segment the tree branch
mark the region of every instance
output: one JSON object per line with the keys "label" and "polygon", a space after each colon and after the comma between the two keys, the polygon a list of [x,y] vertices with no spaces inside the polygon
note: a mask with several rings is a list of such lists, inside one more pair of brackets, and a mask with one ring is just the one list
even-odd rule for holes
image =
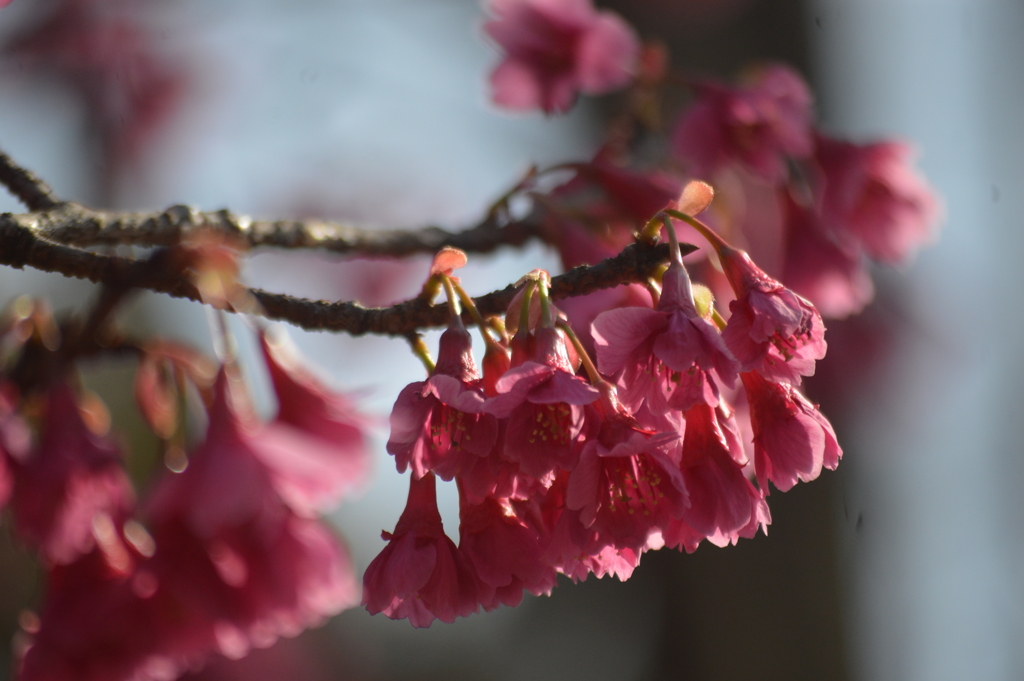
{"label": "tree branch", "polygon": [[[145,260],[97,253],[72,246],[56,243],[40,236],[37,231],[21,224],[20,217],[4,213],[0,218],[0,263],[19,268],[26,266],[115,286],[128,286],[147,289],[177,297],[200,301],[199,292],[181,271],[173,266],[174,249],[160,249]],[[406,336],[420,329],[447,325],[448,305],[433,305],[419,297],[385,308],[365,308],[357,303],[316,301],[254,289],[248,290],[260,304],[267,318],[285,321],[308,330],[325,330],[360,335],[368,334]],[[638,242],[627,247],[618,255],[591,266],[581,266],[552,278],[551,295],[555,298],[565,298],[648,278],[669,256],[669,245]],[[502,289],[474,299],[478,309],[485,316],[503,314],[515,293],[515,287],[510,285]],[[695,247],[683,244],[683,253],[691,252]]]}
{"label": "tree branch", "polygon": [[314,249],[343,253],[397,257],[418,253],[434,253],[444,246],[452,246],[468,252],[490,252],[502,245],[517,246],[540,234],[539,225],[530,218],[521,221],[501,222],[493,211],[475,226],[455,233],[433,225],[413,230],[381,230],[322,220],[257,220],[225,210],[203,212],[186,205],[175,205],[161,212],[144,213],[95,210],[73,202],[58,199],[44,182],[0,151],[0,182],[29,208],[30,213],[9,216],[21,226],[34,231],[48,241],[74,246],[109,245],[172,246],[182,242],[193,232],[212,229],[231,235],[252,248],[263,247]]}
{"label": "tree branch", "polygon": [[233,236],[251,248],[265,247],[324,250],[338,253],[397,257],[418,253],[433,253],[445,246],[452,246],[468,252],[490,252],[502,245],[517,246],[540,234],[539,227],[531,218],[501,225],[492,215],[462,232],[452,232],[433,225],[414,230],[381,230],[361,228],[351,224],[316,220],[257,220],[225,210],[203,212],[189,206],[175,205],[161,212],[143,213],[94,210],[69,201],[39,212],[10,216],[21,226],[34,231],[47,240],[74,246],[108,245],[171,246],[180,243],[199,230],[215,230]]}
{"label": "tree branch", "polygon": [[5,186],[31,211],[44,211],[54,209],[62,204],[54,195],[50,187],[30,171],[19,166],[0,149],[0,182]]}

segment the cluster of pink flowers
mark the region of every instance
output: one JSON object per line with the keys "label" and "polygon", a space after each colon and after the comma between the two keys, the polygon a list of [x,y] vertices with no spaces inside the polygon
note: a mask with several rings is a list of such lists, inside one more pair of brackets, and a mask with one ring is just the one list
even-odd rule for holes
{"label": "cluster of pink flowers", "polygon": [[941,209],[933,192],[911,166],[912,149],[903,142],[883,141],[864,145],[833,139],[814,128],[811,94],[800,76],[786,66],[771,65],[753,72],[746,84],[736,88],[713,82],[698,83],[695,102],[680,118],[673,132],[673,150],[678,160],[693,174],[729,190],[716,220],[725,233],[770,266],[766,268],[794,290],[814,301],[826,316],[843,317],[860,311],[874,296],[867,260],[893,265],[905,263],[920,246],[933,239]]}
{"label": "cluster of pink flowers", "polygon": [[[24,362],[40,357],[37,323],[26,317],[7,327],[2,339],[5,350],[17,349],[13,369],[0,378],[0,503],[8,504],[16,536],[37,553],[48,574],[46,599],[35,623],[27,625],[21,648],[19,678],[25,681],[61,679],[171,679],[218,653],[233,658],[291,636],[358,602],[358,585],[347,550],[317,516],[365,480],[371,459],[364,432],[366,424],[348,398],[330,391],[295,361],[288,348],[260,333],[263,355],[280,407],[274,420],[262,422],[253,415],[238,369],[230,360],[217,369],[187,349],[162,342],[145,349],[136,380],[139,408],[152,428],[167,444],[170,469],[156,475],[144,500],[139,504],[99,399],[77,388],[58,347],[44,383],[19,388]],[[204,439],[187,456],[180,450],[185,425],[176,405],[197,389],[203,395],[208,423]]]}
{"label": "cluster of pink flowers", "polygon": [[[761,271],[745,252],[733,248],[698,222],[715,248],[734,290],[728,323],[716,312],[708,290],[691,283],[669,224],[675,256],[661,280],[660,293],[643,305],[609,309],[596,316],[591,329],[597,365],[548,295],[545,273],[527,276],[505,322],[515,334],[502,345],[481,327],[489,350],[481,373],[472,357],[470,336],[459,317],[450,270],[433,275],[448,279],[452,322],[441,337],[438,360],[427,380],[407,385],[393,408],[388,446],[400,472],[412,470],[407,505],[387,545],[365,572],[363,602],[370,612],[408,619],[416,627],[520,602],[524,593],[549,594],[558,574],[584,580],[590,573],[628,578],[645,551],[665,546],[693,551],[703,539],[722,546],[753,535],[771,521],[766,500],[769,482],[784,491],[837,465],[841,452],[830,424],[797,390],[825,353],[824,325],[813,305]],[[445,535],[436,505],[435,488],[437,478],[456,482],[460,498],[459,545]],[[681,206],[697,212],[710,201],[710,189],[697,182],[684,193]],[[733,403],[744,404],[743,424]]]}
{"label": "cluster of pink flowers", "polygon": [[[733,242],[749,251],[768,273],[811,300],[829,317],[843,317],[860,311],[874,296],[867,261],[900,265],[934,236],[941,208],[932,191],[911,166],[912,149],[903,142],[883,141],[862,145],[830,138],[815,128],[811,93],[800,75],[783,65],[768,65],[750,72],[744,85],[732,86],[709,79],[690,83],[694,99],[672,127],[670,148],[675,166],[722,189],[724,197],[709,220]],[[656,47],[642,48],[630,29],[617,16],[595,10],[589,0],[492,0],[489,6],[494,17],[484,28],[506,55],[491,77],[494,102],[506,108],[564,112],[573,104],[577,92],[598,94],[632,86],[636,118],[650,118],[644,93],[667,84],[664,56]],[[593,163],[577,165],[578,177],[560,193],[572,192],[583,181],[604,190],[610,204],[634,203],[659,193],[665,185],[665,177],[636,175],[631,179],[602,153]],[[608,222],[597,221],[605,236],[588,247],[565,231],[587,231],[571,213],[560,217],[553,243],[562,243],[566,265],[578,264],[628,240],[635,222],[628,222],[617,239],[607,239]],[[730,295],[724,281],[708,268],[699,270],[721,297]]]}

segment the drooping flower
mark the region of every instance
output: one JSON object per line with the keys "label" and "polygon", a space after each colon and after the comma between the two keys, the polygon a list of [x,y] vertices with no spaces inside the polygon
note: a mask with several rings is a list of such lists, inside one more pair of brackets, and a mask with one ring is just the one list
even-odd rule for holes
{"label": "drooping flower", "polygon": [[482,503],[475,504],[460,495],[460,539],[458,549],[472,565],[479,579],[479,599],[484,609],[489,611],[501,605],[516,606],[522,601],[524,590],[536,595],[549,594],[556,583],[556,571],[544,560],[542,538],[536,529],[518,517],[510,500],[491,497],[483,499]]}
{"label": "drooping flower", "polygon": [[[18,678],[24,681],[159,681],[176,678],[182,671],[208,654],[209,644],[204,642],[194,649],[168,645],[167,635],[173,627],[173,613],[163,609],[155,594],[155,578],[146,565],[147,557],[108,519],[98,524],[100,540],[93,549],[70,564],[56,566],[48,576],[46,601],[41,611],[38,630],[32,633],[29,646],[20,662]],[[180,643],[183,636],[173,636]]]}
{"label": "drooping flower", "polygon": [[478,371],[471,353],[472,341],[460,318],[453,314],[449,328],[442,334],[437,366],[427,381],[411,383],[401,391],[391,414],[391,433],[386,450],[395,456],[399,472],[412,468],[414,477],[420,478],[432,470],[445,480],[451,480],[461,467],[474,465],[473,459],[489,455],[494,447],[498,430],[497,421],[493,415],[484,412],[485,400]]}
{"label": "drooping flower", "polygon": [[[240,657],[252,646],[266,646],[281,636],[291,636],[358,602],[358,589],[347,551],[324,526],[312,519],[299,517],[279,495],[272,470],[264,463],[257,449],[263,434],[260,425],[237,406],[228,370],[222,369],[215,384],[207,435],[184,472],[165,476],[152,495],[147,509],[157,550],[152,562],[158,598],[176,613],[180,624],[175,633],[186,638],[208,638],[224,655]],[[168,645],[174,645],[173,636],[167,635]]]}
{"label": "drooping flower", "polygon": [[827,347],[824,337],[824,326],[820,315],[811,303],[770,277],[757,267],[745,252],[725,247],[718,250],[723,268],[737,297],[730,305],[731,315],[722,336],[727,346],[741,363],[744,371],[757,370],[768,378],[798,384],[803,376],[813,375],[816,360],[823,358]]}
{"label": "drooping flower", "polygon": [[835,469],[842,454],[833,429],[827,419],[792,386],[768,381],[756,373],[745,373],[741,375],[749,403],[755,458],[755,469],[760,487],[767,495],[769,479],[782,492],[788,491],[800,480],[806,482],[816,479],[823,468]]}
{"label": "drooping flower", "polygon": [[95,544],[94,521],[102,515],[118,521],[126,518],[134,504],[134,492],[121,464],[120,451],[110,439],[93,433],[85,423],[71,387],[64,383],[58,383],[49,389],[39,443],[23,462],[18,462],[12,504],[18,534],[52,563],[67,564],[91,550]]}
{"label": "drooping flower", "polygon": [[282,340],[271,340],[265,332],[260,334],[261,348],[278,401],[277,417],[265,426],[255,452],[269,468],[277,491],[296,512],[308,517],[327,510],[343,496],[361,487],[369,474],[371,458],[366,432],[370,421],[360,413],[352,399],[328,388],[308,370],[300,366],[294,352],[289,351]]}
{"label": "drooping flower", "polygon": [[639,43],[632,29],[618,16],[606,11],[596,11],[589,0],[491,0],[488,7],[495,18],[485,23],[484,30],[507,54],[491,75],[494,102],[501,106],[521,110],[540,109],[547,113],[563,113],[571,107],[578,92],[600,94],[620,88],[629,82],[639,53]]}
{"label": "drooping flower", "polygon": [[889,264],[904,263],[917,248],[934,238],[939,214],[939,203],[933,191],[911,166],[912,149],[909,145],[895,141],[884,141],[862,145],[829,138],[820,134],[815,137],[815,159],[822,174],[821,215],[823,223],[833,232],[840,242],[858,250],[862,248],[872,259]]}
{"label": "drooping flower", "polygon": [[558,468],[569,471],[575,466],[579,453],[574,444],[584,424],[583,406],[596,400],[600,394],[593,386],[574,374],[565,347],[565,338],[553,327],[543,327],[537,330],[535,361],[528,361],[509,370],[495,385],[499,395],[487,401],[487,410],[500,419],[508,419],[503,455],[518,464],[523,471],[534,478],[541,478]]}
{"label": "drooping flower", "polygon": [[768,275],[756,265],[745,251],[733,247],[700,221],[690,220],[691,224],[707,239],[716,252],[723,270],[736,297],[730,304],[731,315],[722,335],[726,345],[740,363],[743,371],[757,370],[769,379],[799,384],[801,377],[813,375],[816,360],[824,356],[827,346],[824,340],[824,326],[820,315],[813,305]]}
{"label": "drooping flower", "polygon": [[811,301],[823,316],[835,319],[858,313],[870,302],[874,294],[874,287],[863,253],[858,249],[843,248],[825,226],[820,216],[810,209],[799,205],[789,198],[787,205],[787,233],[784,271],[781,278],[790,289]]}
{"label": "drooping flower", "polygon": [[393,533],[383,532],[381,537],[390,542],[369,565],[364,573],[363,604],[371,614],[383,613],[394,620],[408,618],[413,627],[427,627],[436,619],[449,623],[473,613],[479,608],[478,582],[473,567],[445,534],[436,503],[435,476],[428,472],[421,478],[411,477],[407,503]]}
{"label": "drooping flower", "polygon": [[624,401],[634,411],[640,408],[639,398],[643,397],[654,409],[659,409],[671,392],[674,397],[668,404],[684,411],[698,400],[715,407],[718,393],[717,379],[731,387],[735,384],[740,364],[725,343],[717,328],[697,310],[689,277],[680,258],[673,232],[673,259],[662,280],[662,292],[655,310],[643,308],[621,308],[604,312],[594,321],[593,330],[600,371],[615,376],[624,388]]}
{"label": "drooping flower", "polygon": [[627,581],[639,563],[642,551],[629,548],[619,548],[602,542],[596,529],[585,527],[581,520],[582,511],[567,508],[565,504],[570,473],[564,472],[559,473],[547,493],[539,503],[533,502],[538,511],[539,521],[533,523],[542,527],[546,540],[545,560],[560,572],[576,582],[585,580],[593,573],[598,579],[610,574],[622,581]]}
{"label": "drooping flower", "polygon": [[27,424],[15,413],[16,403],[13,387],[0,382],[0,511],[4,508],[10,499],[14,486],[15,469],[19,461],[24,461],[28,456],[31,446],[31,437]]}
{"label": "drooping flower", "polygon": [[768,182],[776,183],[785,180],[787,156],[801,158],[810,155],[813,149],[811,126],[812,117],[810,92],[802,78],[790,68],[778,64],[768,66],[757,72],[748,87],[733,88],[713,82],[702,82],[697,85],[698,99],[678,122],[672,137],[672,148],[696,176],[709,178],[720,168],[730,163],[738,163]]}
{"label": "drooping flower", "polygon": [[596,547],[589,546],[590,551],[607,546],[639,552],[646,546],[650,536],[668,526],[673,518],[680,517],[689,503],[682,475],[666,450],[679,442],[680,432],[653,432],[644,430],[637,421],[612,399],[605,397],[594,406],[597,433],[583,444],[579,463],[569,476],[565,508],[579,511],[579,522],[586,528],[596,533]]}
{"label": "drooping flower", "polygon": [[732,437],[722,422],[723,414],[705,404],[697,404],[685,413],[686,424],[680,468],[690,502],[682,514],[680,522],[685,524],[686,528],[674,527],[664,534],[667,545],[673,546],[680,545],[671,539],[693,536],[705,537],[713,543],[720,546],[736,542],[739,537],[750,537],[770,518],[763,494],[754,487],[744,474],[745,456],[736,438]]}

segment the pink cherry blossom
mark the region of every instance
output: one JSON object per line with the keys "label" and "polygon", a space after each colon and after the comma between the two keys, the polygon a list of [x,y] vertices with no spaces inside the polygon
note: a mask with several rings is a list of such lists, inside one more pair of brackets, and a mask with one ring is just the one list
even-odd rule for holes
{"label": "pink cherry blossom", "polygon": [[841,242],[863,249],[872,259],[891,264],[904,263],[920,246],[934,239],[940,211],[938,200],[933,191],[911,165],[912,150],[909,145],[894,141],[885,141],[864,145],[859,145],[817,135],[815,157],[822,174],[823,186],[821,201],[822,221],[834,232]]}
{"label": "pink cherry blossom", "polygon": [[618,395],[622,403],[631,411],[635,413],[645,401],[654,405],[655,409],[662,410],[667,407],[666,399],[671,389],[670,372],[655,355],[653,348],[655,339],[667,328],[668,320],[665,312],[641,307],[625,307],[606,311],[595,318],[590,331],[594,341],[598,367],[601,373],[615,378],[619,388]]}
{"label": "pink cherry blossom", "polygon": [[291,636],[358,602],[358,592],[348,552],[323,525],[314,520],[297,516],[278,494],[273,471],[262,461],[257,444],[262,436],[261,425],[237,407],[228,370],[222,369],[215,385],[207,435],[182,474],[167,474],[152,494],[147,512],[157,549],[153,562],[157,596],[184,619],[174,633],[163,637],[168,646],[183,645],[195,639],[212,641],[220,653],[238,658],[252,646],[267,646],[280,636]]}
{"label": "pink cherry blossom", "polygon": [[788,67],[776,64],[762,68],[747,87],[732,88],[715,82],[702,82],[697,85],[697,100],[676,125],[672,140],[674,150],[696,176],[708,178],[725,165],[737,162],[766,181],[776,183],[785,179],[787,172],[786,157],[806,157],[812,153],[811,112],[811,94],[801,76]]}
{"label": "pink cherry blossom", "polygon": [[612,546],[608,546],[594,554],[580,553],[573,558],[564,560],[558,570],[575,582],[586,580],[593,573],[598,579],[611,575],[623,582],[629,579],[635,569],[639,564],[642,552],[627,548],[618,549]]}
{"label": "pink cherry blossom", "polygon": [[826,230],[820,217],[813,211],[788,200],[785,267],[781,278],[793,291],[811,301],[823,316],[835,319],[858,313],[873,299],[874,288],[865,258],[859,249],[842,248]]}
{"label": "pink cherry blossom", "polygon": [[[730,436],[716,411],[707,405],[699,403],[685,413],[686,423],[680,467],[690,501],[680,520],[692,530],[690,534],[702,535],[718,546],[734,542],[740,537],[752,536],[767,517],[767,507],[762,494],[750,482],[743,473],[745,457],[735,438]],[[672,528],[666,535],[666,543],[671,538],[684,536],[686,532],[679,528]]]}
{"label": "pink cherry blossom", "polygon": [[670,393],[676,396],[669,404],[678,409],[687,409],[698,399],[712,405],[717,404],[717,379],[732,387],[735,383],[740,364],[725,343],[717,328],[698,314],[694,305],[689,278],[681,263],[673,263],[664,274],[662,295],[655,310],[637,307],[608,310],[595,319],[592,329],[599,368],[602,373],[616,377],[622,389],[622,402],[635,412],[644,399],[655,409],[662,410]]}
{"label": "pink cherry blossom", "polygon": [[389,543],[369,565],[364,574],[363,604],[371,614],[383,613],[393,619],[408,619],[414,627],[429,627],[435,618],[448,623],[477,611],[479,602],[479,587],[473,567],[445,534],[436,503],[435,476],[428,473],[420,479],[411,478],[407,503],[393,533],[382,532],[382,536]]}
{"label": "pink cherry blossom", "polygon": [[19,461],[25,461],[31,448],[31,437],[27,424],[15,413],[16,403],[14,387],[6,384],[0,384],[0,511],[7,504],[13,491],[15,470]]}
{"label": "pink cherry blossom", "polygon": [[[679,195],[681,189],[679,180],[663,172],[639,172],[619,165],[610,151],[604,150],[587,163],[573,164],[572,169],[577,173],[573,179],[553,191],[552,196],[557,202],[579,207],[581,203],[587,222],[594,222],[602,226],[612,223],[622,223],[629,228],[620,230],[626,236],[646,223],[651,217]],[[608,257],[616,254],[627,241],[608,253]],[[565,263],[566,267],[574,267],[577,263]],[[586,195],[590,200],[580,201]],[[595,189],[599,192],[599,196],[594,196]]]}
{"label": "pink cherry blossom", "polygon": [[432,470],[446,480],[451,480],[462,467],[475,465],[473,459],[488,456],[494,447],[498,429],[497,420],[490,413],[484,413],[485,399],[480,383],[480,375],[471,354],[472,340],[458,316],[454,316],[449,327],[442,335],[437,365],[427,381],[411,383],[401,391],[390,416],[391,433],[386,450],[395,457],[399,473],[411,466],[415,477],[420,478]]}
{"label": "pink cherry blossom", "polygon": [[313,516],[332,507],[343,496],[363,486],[369,474],[372,459],[365,432],[371,423],[360,413],[352,399],[325,386],[308,370],[300,366],[296,357],[281,341],[271,341],[264,332],[260,337],[263,354],[278,401],[278,415],[264,429],[254,451],[269,468],[277,491],[298,514]]}
{"label": "pink cherry blossom", "polygon": [[59,564],[68,564],[94,547],[94,520],[102,516],[123,520],[134,506],[134,492],[121,464],[121,453],[112,441],[90,431],[83,420],[73,391],[66,383],[57,383],[48,392],[40,441],[25,461],[17,466],[12,503],[18,534],[50,561]]}
{"label": "pink cherry blossom", "polygon": [[521,110],[540,109],[547,113],[563,113],[571,107],[578,92],[600,94],[620,88],[628,83],[639,54],[639,43],[632,29],[619,17],[609,12],[595,10],[590,0],[491,0],[488,7],[495,18],[485,23],[484,30],[507,54],[491,75],[494,102],[501,106]]}
{"label": "pink cherry blossom", "polygon": [[505,443],[505,456],[518,464],[525,473],[536,478],[543,477],[556,468],[567,470],[574,468],[578,455],[574,443],[582,428],[584,419],[582,406],[596,400],[600,393],[582,379],[563,369],[531,361],[510,370],[497,383],[498,396],[488,401],[488,410],[497,417],[508,419]]}
{"label": "pink cherry blossom", "polygon": [[673,518],[679,518],[688,504],[687,493],[681,472],[665,451],[680,440],[680,432],[655,433],[643,430],[637,421],[620,408],[614,408],[602,400],[595,409],[600,423],[597,434],[584,444],[579,463],[570,474],[565,504],[568,509],[580,511],[579,520],[583,526],[596,533],[599,545],[639,551],[646,545],[651,534],[667,526]]}
{"label": "pink cherry blossom", "polygon": [[55,567],[49,574],[46,602],[40,614],[40,625],[21,661],[18,677],[22,681],[118,681],[125,680],[154,681],[175,678],[193,662],[206,655],[205,645],[202,651],[179,648],[171,655],[162,638],[172,627],[173,613],[163,611],[153,592],[153,576],[147,569],[138,567],[147,559],[111,525],[109,535],[95,548],[69,565]]}
{"label": "pink cherry blossom", "polygon": [[492,610],[500,605],[516,606],[522,601],[524,589],[535,595],[549,594],[556,583],[556,572],[543,558],[542,538],[536,529],[517,517],[511,502],[490,497],[479,504],[470,503],[463,497],[460,503],[460,533],[459,550],[473,566],[479,578],[480,586],[479,599],[485,610]]}
{"label": "pink cherry blossom", "polygon": [[822,468],[835,469],[842,455],[832,426],[819,410],[791,386],[768,381],[756,373],[743,373],[742,378],[750,407],[750,415],[754,438],[755,468],[760,488],[767,494],[769,479],[780,490],[784,492],[792,488],[798,480],[807,482],[817,478]]}
{"label": "pink cherry blossom", "polygon": [[540,477],[534,477],[524,472],[516,461],[511,460],[505,453],[507,420],[498,420],[498,429],[493,448],[486,456],[463,457],[457,475],[461,494],[471,504],[481,504],[488,498],[495,498],[519,500],[530,499],[537,495],[543,496],[554,478],[554,470]]}
{"label": "pink cherry blossom", "polygon": [[627,580],[639,563],[642,551],[629,548],[617,548],[611,545],[594,529],[585,527],[580,519],[583,512],[566,507],[566,496],[571,473],[561,470],[554,478],[544,493],[522,501],[513,501],[517,515],[538,532],[545,547],[544,560],[558,571],[574,581],[586,580],[591,573],[600,578],[610,574],[623,581]]}
{"label": "pink cherry blossom", "polygon": [[722,336],[729,349],[742,365],[744,371],[757,370],[767,378],[798,384],[803,376],[813,375],[815,361],[824,357],[827,345],[824,339],[824,326],[820,315],[811,303],[796,294],[758,268],[744,251],[731,248],[719,239],[716,246],[723,269],[737,297],[730,305],[731,315]]}
{"label": "pink cherry blossom", "polygon": [[654,354],[671,369],[680,372],[686,372],[695,366],[706,372],[713,369],[718,377],[728,386],[734,386],[739,364],[727,347],[717,329],[710,321],[700,316],[695,308],[689,276],[681,263],[676,262],[669,266],[663,277],[662,294],[659,300],[658,309],[667,313],[668,325],[666,330],[655,339]]}

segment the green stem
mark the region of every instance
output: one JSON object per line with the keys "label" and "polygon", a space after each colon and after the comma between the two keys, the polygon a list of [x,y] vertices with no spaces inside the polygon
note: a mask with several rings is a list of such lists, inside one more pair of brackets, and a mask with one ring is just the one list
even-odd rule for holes
{"label": "green stem", "polygon": [[577,353],[591,380],[591,383],[596,386],[604,381],[593,362],[575,334],[568,321],[560,319],[557,324],[558,328],[565,332],[572,343]]}
{"label": "green stem", "polygon": [[541,310],[541,327],[549,328],[555,325],[550,298],[546,281],[542,278],[538,280],[537,287],[540,298]]}
{"label": "green stem", "polygon": [[678,239],[673,223],[667,214],[660,214],[661,220],[669,236],[670,246],[670,258],[672,263],[678,264],[682,265],[682,258],[680,252]]}
{"label": "green stem", "polygon": [[451,277],[450,277],[442,273],[441,278],[443,284],[447,299],[450,313],[452,317],[458,317],[461,313],[459,301],[459,296],[456,294]]}
{"label": "green stem", "polygon": [[531,280],[526,282],[526,287],[521,304],[519,326],[517,330],[516,335],[529,332],[529,324],[530,308],[534,289],[537,285],[535,281]]}
{"label": "green stem", "polygon": [[646,243],[651,244],[656,243],[661,231],[661,212],[650,219],[640,233],[638,239]]}
{"label": "green stem", "polygon": [[507,345],[509,341],[508,333],[505,327],[504,320],[499,316],[492,316],[486,320],[487,326],[496,333],[503,344]]}
{"label": "green stem", "polygon": [[673,209],[667,209],[663,211],[672,217],[683,221],[692,226],[705,237],[720,255],[726,250],[735,250],[709,227],[697,219],[691,216]]}
{"label": "green stem", "polygon": [[712,318],[716,325],[720,330],[724,329],[726,327],[727,323],[718,311],[712,305]]}
{"label": "green stem", "polygon": [[423,364],[429,374],[432,374],[435,368],[435,364],[431,356],[427,346],[421,335],[414,333],[406,337],[409,343],[413,353]]}
{"label": "green stem", "polygon": [[472,299],[458,283],[452,282],[460,300],[463,306],[470,314],[479,329],[485,343],[488,348],[498,344],[487,330],[489,328],[487,323],[483,318]]}
{"label": "green stem", "polygon": [[651,296],[653,304],[656,308],[660,299],[661,291],[660,286],[652,279],[648,279],[643,283]]}

